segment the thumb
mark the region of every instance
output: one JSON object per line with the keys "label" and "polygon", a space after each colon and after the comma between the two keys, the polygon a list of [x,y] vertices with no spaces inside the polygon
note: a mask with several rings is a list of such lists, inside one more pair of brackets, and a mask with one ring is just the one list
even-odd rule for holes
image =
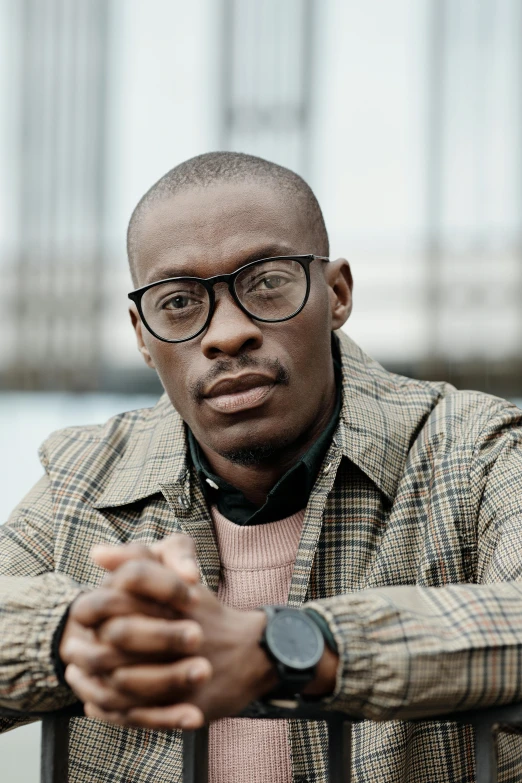
{"label": "thumb", "polygon": [[189,536],[180,533],[176,533],[160,541],[156,542],[150,547],[150,551],[162,564],[176,572],[178,575],[186,581],[194,584],[200,581],[200,574],[197,562],[195,545],[193,539]]}
{"label": "thumb", "polygon": [[107,570],[111,571],[115,570],[125,563],[131,560],[142,559],[151,559],[158,560],[151,551],[150,547],[143,544],[135,543],[117,545],[99,544],[92,547],[91,552],[91,558],[96,563]]}

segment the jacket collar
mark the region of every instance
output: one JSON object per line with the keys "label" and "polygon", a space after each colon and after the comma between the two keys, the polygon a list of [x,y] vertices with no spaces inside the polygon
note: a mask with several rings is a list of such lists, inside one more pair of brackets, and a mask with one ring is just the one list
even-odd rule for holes
{"label": "jacket collar", "polygon": [[[388,372],[363,352],[346,334],[339,332],[342,367],[343,401],[338,428],[334,436],[334,442],[344,455],[359,467],[392,502],[404,469],[409,449],[419,430],[440,397],[443,385],[414,381]],[[165,393],[131,433],[123,458],[112,473],[107,485],[95,504],[96,509],[129,504],[168,489],[168,494],[179,496],[181,508],[190,505],[190,471],[185,426]]]}
{"label": "jacket collar", "polygon": [[132,430],[120,461],[113,470],[104,490],[94,505],[98,508],[105,508],[129,504],[161,492],[164,485],[179,489],[180,493],[187,492],[190,473],[187,458],[187,449],[184,423],[173,407],[167,395],[163,394],[157,403]]}
{"label": "jacket collar", "polygon": [[368,357],[347,335],[339,333],[343,372],[343,402],[339,427],[334,439],[344,455],[360,468],[393,503],[398,485],[404,471],[409,451],[421,428],[442,395],[445,384],[417,381],[388,372],[377,362]]}

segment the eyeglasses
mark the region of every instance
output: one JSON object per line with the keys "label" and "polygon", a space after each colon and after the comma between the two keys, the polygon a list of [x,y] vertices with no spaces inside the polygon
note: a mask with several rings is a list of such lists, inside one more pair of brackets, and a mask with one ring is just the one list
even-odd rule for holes
{"label": "eyeglasses", "polygon": [[286,321],[294,317],[305,307],[310,291],[310,264],[313,260],[330,261],[326,256],[306,255],[272,257],[251,262],[231,273],[208,278],[186,277],[176,277],[158,281],[142,287],[127,295],[136,304],[141,320],[150,333],[160,340],[171,343],[183,342],[195,338],[209,326],[215,309],[214,285],[225,282],[237,306],[247,315],[256,320],[269,323]]}

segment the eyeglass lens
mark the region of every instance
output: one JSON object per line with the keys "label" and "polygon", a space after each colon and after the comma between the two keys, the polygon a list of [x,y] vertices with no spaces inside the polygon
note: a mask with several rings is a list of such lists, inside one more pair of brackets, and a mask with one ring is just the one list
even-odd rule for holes
{"label": "eyeglass lens", "polygon": [[[235,279],[234,287],[237,298],[248,313],[253,317],[268,321],[279,321],[291,317],[302,307],[307,291],[307,278],[303,266],[297,261],[290,259],[271,259],[247,266]],[[143,295],[141,304],[145,321],[158,336],[168,340],[184,340],[196,335],[203,327],[209,314],[210,298],[207,289],[196,280],[189,278],[180,278],[150,288]]]}

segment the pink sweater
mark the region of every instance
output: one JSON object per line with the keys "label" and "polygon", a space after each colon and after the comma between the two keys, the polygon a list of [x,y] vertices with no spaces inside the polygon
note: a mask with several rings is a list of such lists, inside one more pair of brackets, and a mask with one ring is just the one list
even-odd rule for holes
{"label": "pink sweater", "polygon": [[[250,610],[265,604],[286,604],[304,518],[304,510],[288,518],[271,523],[251,526],[236,525],[221,515],[214,506],[212,513],[222,567],[218,595],[225,604],[244,610]],[[209,783],[291,783],[292,779],[287,725],[286,721],[235,719],[223,719],[211,724],[209,750]]]}

